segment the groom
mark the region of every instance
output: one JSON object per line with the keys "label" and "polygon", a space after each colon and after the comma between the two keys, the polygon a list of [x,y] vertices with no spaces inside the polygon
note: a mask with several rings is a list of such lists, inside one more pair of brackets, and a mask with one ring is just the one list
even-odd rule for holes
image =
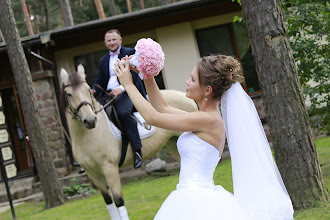
{"label": "groom", "polygon": [[[123,131],[122,129],[123,136],[126,136],[129,140],[132,147],[134,158],[134,168],[139,168],[142,164],[142,155],[141,150],[142,146],[139,134],[137,128],[137,122],[133,116],[133,111],[136,111],[131,100],[130,99],[124,88],[120,83],[116,75],[113,70],[115,67],[114,65],[117,60],[135,53],[135,49],[121,46],[122,42],[122,38],[120,32],[116,29],[112,29],[107,31],[104,37],[105,46],[109,49],[109,53],[105,54],[99,61],[99,70],[97,78],[90,92],[96,97],[101,93],[102,97],[99,99],[109,98],[109,96],[103,92],[101,90],[97,85],[101,87],[108,93],[116,97],[116,100],[114,106],[117,112]],[[142,83],[136,72],[131,71],[133,82],[143,96],[146,98],[146,93]]]}

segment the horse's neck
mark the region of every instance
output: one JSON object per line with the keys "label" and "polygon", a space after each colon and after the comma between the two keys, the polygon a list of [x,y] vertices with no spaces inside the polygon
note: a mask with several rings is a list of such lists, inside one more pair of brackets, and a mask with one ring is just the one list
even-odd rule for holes
{"label": "horse's neck", "polygon": [[81,121],[74,119],[73,119],[71,115],[67,113],[66,117],[67,119],[69,129],[71,136],[71,137],[73,140],[77,140],[80,139],[81,136],[84,136],[90,131],[84,127]]}
{"label": "horse's neck", "polygon": [[111,132],[111,131],[107,123],[104,112],[102,111],[97,114],[97,120],[95,128],[91,129],[88,129],[84,127],[82,122],[78,120],[74,119],[73,119],[71,115],[67,113],[66,117],[67,117],[68,124],[72,140],[73,141],[75,142],[80,141],[84,141],[85,138],[92,138],[91,134],[92,135],[99,135],[106,132],[109,136]]}

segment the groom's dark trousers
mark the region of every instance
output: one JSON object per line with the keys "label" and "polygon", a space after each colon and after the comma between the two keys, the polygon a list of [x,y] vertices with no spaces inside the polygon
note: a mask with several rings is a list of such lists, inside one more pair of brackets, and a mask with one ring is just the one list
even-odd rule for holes
{"label": "groom's dark trousers", "polygon": [[[140,137],[138,133],[137,126],[137,121],[133,117],[133,112],[136,111],[132,102],[126,92],[124,92],[118,96],[115,103],[115,108],[117,112],[123,131],[122,131],[128,138],[131,143],[133,150],[136,151],[142,147]],[[99,62],[99,70],[97,78],[92,88],[96,91],[95,96],[96,97],[100,95],[103,97],[107,95],[102,92],[96,85],[100,85],[104,90],[108,90],[107,89],[108,82],[110,78],[109,71],[109,66],[110,54],[108,53],[102,57]],[[142,95],[146,98],[146,93],[143,86],[141,80],[136,72],[131,71],[133,82]],[[127,48],[122,46],[120,50],[120,54],[118,55],[118,59],[121,59],[122,57],[131,55],[135,53],[135,50],[132,48]]]}

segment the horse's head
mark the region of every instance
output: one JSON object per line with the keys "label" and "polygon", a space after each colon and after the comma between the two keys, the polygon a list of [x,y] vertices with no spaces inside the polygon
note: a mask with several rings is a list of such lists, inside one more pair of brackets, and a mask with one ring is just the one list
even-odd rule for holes
{"label": "horse's head", "polygon": [[86,77],[84,67],[80,64],[77,69],[78,69],[77,73],[68,74],[65,69],[61,68],[61,79],[63,84],[62,89],[62,99],[64,100],[66,109],[73,117],[73,119],[80,120],[86,128],[90,129],[95,127],[97,120],[94,104],[96,101],[90,92],[90,86],[86,83],[85,78]]}

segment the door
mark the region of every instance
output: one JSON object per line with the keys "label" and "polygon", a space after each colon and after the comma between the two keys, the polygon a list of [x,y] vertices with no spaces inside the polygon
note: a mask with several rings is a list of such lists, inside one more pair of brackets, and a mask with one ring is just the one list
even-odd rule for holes
{"label": "door", "polygon": [[33,174],[33,166],[31,150],[28,140],[26,130],[24,125],[24,121],[20,107],[16,87],[14,86],[1,90],[2,102],[8,130],[12,145],[12,148],[14,152],[18,174],[19,177],[28,176]]}

